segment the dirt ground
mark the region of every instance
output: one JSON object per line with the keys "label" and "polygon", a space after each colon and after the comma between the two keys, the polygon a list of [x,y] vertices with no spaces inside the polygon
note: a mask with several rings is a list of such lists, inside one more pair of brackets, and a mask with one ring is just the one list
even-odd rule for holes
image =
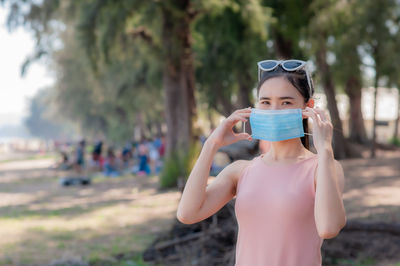
{"label": "dirt ground", "polygon": [[[119,178],[95,177],[91,186],[63,188],[58,183],[59,173],[47,168],[54,162],[49,159],[8,162],[0,163],[0,265],[42,265],[64,256],[80,257],[88,261],[99,259],[107,259],[119,254],[135,252],[139,254],[160,232],[167,231],[175,219],[175,213],[179,198],[179,192],[175,190],[159,192],[157,177],[149,177],[126,176]],[[370,222],[379,221],[394,223],[400,223],[400,150],[395,151],[377,151],[377,159],[350,159],[341,161],[346,177],[344,200],[347,218]],[[342,265],[376,265],[374,264],[349,264]],[[380,265],[395,265],[386,262]]]}
{"label": "dirt ground", "polygon": [[[347,219],[355,220],[366,223],[373,223],[382,222],[392,224],[400,224],[400,149],[393,151],[386,151],[378,150],[375,159],[369,159],[368,155],[368,151],[363,154],[364,158],[354,159],[348,159],[340,161],[343,167],[345,174],[345,187],[343,196]],[[335,261],[332,265],[357,265],[400,266],[400,235],[378,232],[350,231],[342,232],[335,238],[324,241],[323,249],[325,257],[334,258],[347,258]]]}
{"label": "dirt ground", "polygon": [[377,221],[393,223],[400,223],[400,150],[394,151],[382,151],[378,150],[377,155],[375,159],[349,159],[340,161],[343,167],[345,174],[345,188],[343,197],[347,216],[348,219],[354,219],[371,222]]}
{"label": "dirt ground", "polygon": [[96,261],[107,261],[120,254],[131,253],[140,254],[160,232],[168,230],[175,216],[179,196],[179,192],[173,190],[162,192],[158,191],[158,177],[140,177],[128,175],[118,178],[94,177],[92,185],[85,187],[60,187],[58,178],[61,174],[47,168],[54,162],[48,159],[44,160],[16,161],[0,163],[0,265],[44,265],[60,258],[80,259],[91,262]]}

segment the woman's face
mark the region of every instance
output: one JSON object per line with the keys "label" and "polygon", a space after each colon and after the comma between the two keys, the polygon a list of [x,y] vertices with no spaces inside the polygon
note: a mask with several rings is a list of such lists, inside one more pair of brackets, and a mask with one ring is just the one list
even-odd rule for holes
{"label": "woman's face", "polygon": [[275,77],[269,79],[264,82],[260,88],[258,100],[256,106],[259,109],[270,110],[293,109],[298,108],[303,109],[307,106],[312,108],[315,104],[311,98],[306,104],[304,98],[300,93],[286,78],[282,77]]}

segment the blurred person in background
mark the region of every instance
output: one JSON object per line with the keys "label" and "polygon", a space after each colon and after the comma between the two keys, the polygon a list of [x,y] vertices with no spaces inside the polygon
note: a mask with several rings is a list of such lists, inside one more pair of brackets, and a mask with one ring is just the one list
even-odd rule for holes
{"label": "blurred person in background", "polygon": [[158,174],[158,173],[160,169],[160,162],[159,164],[160,158],[159,151],[159,147],[161,144],[161,142],[155,141],[148,143],[149,153],[149,159],[151,172],[154,174]]}
{"label": "blurred person in background", "polygon": [[92,154],[92,167],[93,167],[95,171],[101,171],[102,168],[103,170],[104,159],[102,156],[102,151],[103,143],[100,139],[100,141],[97,141],[93,147]]}
{"label": "blurred person in background", "polygon": [[109,147],[107,151],[107,154],[104,163],[103,172],[105,176],[116,177],[120,175],[119,170],[118,164],[118,160],[116,156],[115,155],[114,149],[113,147]]}
{"label": "blurred person in background", "polygon": [[149,164],[149,149],[147,143],[149,142],[145,141],[143,141],[139,144],[138,148],[139,156],[139,165],[137,174],[140,175],[148,175],[152,172],[151,171]]}
{"label": "blurred person in background", "polygon": [[74,169],[78,175],[84,174],[83,173],[85,166],[85,153],[86,143],[85,139],[81,139],[83,140],[79,141],[75,152]]}
{"label": "blurred person in background", "polygon": [[131,161],[133,157],[132,144],[129,142],[127,142],[123,148],[121,155],[123,166],[124,169],[128,169],[131,165]]}

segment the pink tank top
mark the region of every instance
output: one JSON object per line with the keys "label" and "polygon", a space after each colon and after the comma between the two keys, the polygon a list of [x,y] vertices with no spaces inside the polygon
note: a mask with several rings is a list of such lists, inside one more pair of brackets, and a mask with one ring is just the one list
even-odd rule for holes
{"label": "pink tank top", "polygon": [[269,164],[262,159],[262,155],[255,158],[251,161],[249,166],[244,169],[238,181],[235,208],[236,217],[238,222],[238,232],[236,248],[236,266],[321,266],[321,248],[323,241],[318,234],[314,218],[314,201],[315,197],[314,182],[314,176],[318,160],[316,154],[310,157],[288,165]]}

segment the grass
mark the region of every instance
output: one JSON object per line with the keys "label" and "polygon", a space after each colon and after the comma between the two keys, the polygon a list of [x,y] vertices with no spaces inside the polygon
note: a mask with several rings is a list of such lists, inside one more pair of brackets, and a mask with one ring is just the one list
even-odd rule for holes
{"label": "grass", "polygon": [[[79,258],[93,265],[146,265],[142,260],[142,252],[154,239],[158,233],[168,230],[174,219],[180,193],[176,190],[158,190],[159,179],[155,176],[147,177],[139,177],[128,175],[118,178],[94,177],[90,186],[64,188],[59,186],[57,173],[44,169],[29,169],[25,168],[17,170],[0,170],[0,265],[45,265],[56,259],[65,257]],[[374,210],[367,199],[373,197],[375,206],[384,206],[385,213],[376,212],[380,221],[387,213],[396,214],[399,206],[389,207],[397,200],[395,191],[389,189],[397,187],[398,174],[390,164],[372,168],[364,167],[360,168],[357,162],[351,162],[351,170],[347,169],[348,176],[347,185],[351,188],[357,188],[358,194],[350,189],[346,197],[348,215],[355,214],[360,218],[364,210]],[[380,265],[372,257],[354,260],[332,259],[332,265]],[[385,159],[385,162],[392,160],[392,165],[397,165],[398,159]],[[382,183],[377,182],[378,177],[386,182]],[[400,266],[399,262],[392,266]]]}
{"label": "grass", "polygon": [[[13,177],[14,172],[7,172],[8,182],[1,185],[0,192],[0,265],[42,265],[63,257],[68,256],[81,259],[88,262],[92,265],[146,265],[141,258],[141,253],[154,239],[161,232],[168,230],[175,218],[175,213],[178,202],[179,193],[176,189],[158,192],[158,177],[139,177],[128,175],[118,178],[95,177],[91,186],[83,187],[75,187],[63,188],[58,185],[58,178],[54,177],[54,172],[49,173],[49,170],[42,170],[44,175],[26,176]],[[22,175],[29,175],[31,171],[25,171]]]}
{"label": "grass", "polygon": [[347,265],[356,266],[369,266],[376,265],[377,261],[375,259],[371,258],[365,258],[360,260],[356,260],[338,259],[337,261],[339,266],[340,265],[347,266]]}
{"label": "grass", "polygon": [[400,138],[396,137],[392,138],[389,140],[389,143],[398,147],[400,147]]}
{"label": "grass", "polygon": [[95,265],[93,266],[102,265],[121,266],[147,266],[147,265],[143,260],[141,255],[139,254],[135,254],[137,255],[133,255],[125,257],[121,259],[113,259],[115,260],[110,259],[106,261],[99,259],[94,259],[89,260],[90,265]]}

